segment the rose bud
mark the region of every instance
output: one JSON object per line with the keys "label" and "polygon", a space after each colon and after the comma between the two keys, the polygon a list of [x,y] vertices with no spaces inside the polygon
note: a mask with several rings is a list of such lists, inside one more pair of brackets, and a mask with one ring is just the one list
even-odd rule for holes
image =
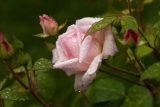
{"label": "rose bud", "polygon": [[56,21],[51,17],[50,17],[47,15],[43,14],[42,16],[39,16],[40,20],[40,24],[43,30],[43,32],[44,34],[53,36],[57,34],[58,30],[58,25]]}
{"label": "rose bud", "polygon": [[124,40],[127,45],[133,48],[134,47],[136,47],[138,43],[138,36],[137,32],[133,31],[135,30],[129,29],[128,28],[127,32],[125,32],[124,36]]}
{"label": "rose bud", "polygon": [[4,37],[3,33],[1,31],[0,33],[0,58],[5,59],[12,55],[13,53],[13,49],[11,45]]}
{"label": "rose bud", "polygon": [[59,36],[58,35],[58,39],[56,42],[56,48],[52,50],[53,54],[53,58],[52,61],[54,65],[53,66],[54,68],[58,68],[64,70],[67,75],[70,75],[75,74],[75,86],[74,86],[76,91],[82,91],[86,89],[89,84],[93,81],[96,76],[96,72],[98,69],[101,63],[103,58],[107,58],[110,56],[112,56],[118,51],[112,33],[112,28],[110,25],[105,28],[102,30],[98,31],[92,35],[85,36],[87,31],[91,26],[93,24],[101,20],[101,18],[93,18],[87,17],[89,18],[84,18],[76,21],[76,23],[68,27],[67,31]]}

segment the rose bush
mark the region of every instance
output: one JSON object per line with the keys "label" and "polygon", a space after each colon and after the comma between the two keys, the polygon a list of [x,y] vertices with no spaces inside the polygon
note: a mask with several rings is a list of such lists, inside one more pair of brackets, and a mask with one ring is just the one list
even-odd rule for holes
{"label": "rose bush", "polygon": [[118,51],[112,33],[112,26],[110,25],[100,31],[98,31],[92,35],[86,35],[87,30],[91,27],[92,24],[96,22],[101,20],[101,18],[92,18],[88,17],[76,21],[76,23],[68,27],[67,31],[58,37],[58,39],[56,42],[56,47],[53,51],[53,60],[52,60],[54,68],[56,68],[64,70],[67,75],[70,75],[75,74],[75,90],[77,91],[81,91],[85,89],[92,81],[95,77],[96,76],[96,72],[103,58],[108,58],[108,56],[112,56]]}

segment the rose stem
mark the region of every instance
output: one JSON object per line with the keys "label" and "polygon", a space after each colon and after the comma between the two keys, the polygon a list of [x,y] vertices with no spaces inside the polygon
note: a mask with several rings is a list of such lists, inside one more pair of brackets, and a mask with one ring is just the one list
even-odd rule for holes
{"label": "rose stem", "polygon": [[[45,107],[49,107],[49,105],[42,99],[43,98],[39,96],[41,95],[38,95],[34,84],[30,76],[28,69],[27,70],[27,76],[29,84],[30,90],[33,96],[35,96],[35,97],[37,100],[42,102],[44,106]],[[37,97],[38,97],[38,98],[37,99]]]}
{"label": "rose stem", "polygon": [[112,76],[120,79],[123,80],[127,81],[131,83],[139,85],[145,87],[144,85],[138,82],[134,81],[128,79],[114,74],[109,72],[107,72],[102,69],[99,69],[101,70],[99,71]]}
{"label": "rose stem", "polygon": [[129,54],[126,52],[126,54],[130,62],[134,67],[134,69],[138,72],[140,72],[136,66],[135,63],[135,61],[132,61],[132,60]]}
{"label": "rose stem", "polygon": [[15,78],[18,83],[24,88],[27,90],[28,90],[28,88],[21,80],[17,74],[16,76],[16,74],[11,67],[7,62],[8,61],[3,61],[3,62],[5,66],[12,74]]}
{"label": "rose stem", "polygon": [[3,100],[0,96],[0,107],[4,107]]}
{"label": "rose stem", "polygon": [[154,41],[154,46],[156,50],[157,45],[156,47],[157,38],[158,40],[158,35],[156,35],[156,37]]}
{"label": "rose stem", "polygon": [[[136,50],[132,51],[136,61],[143,71],[145,70],[145,68],[141,61],[138,57],[135,51]],[[140,69],[140,71],[141,71],[141,70]]]}
{"label": "rose stem", "polygon": [[128,1],[128,7],[129,13],[131,16],[132,13],[131,8],[131,4],[130,0],[126,0]]}
{"label": "rose stem", "polygon": [[123,73],[125,73],[131,75],[137,76],[139,75],[132,72],[130,72],[124,69],[114,66],[110,64],[105,61],[103,61],[105,65],[106,65],[114,70],[119,71]]}
{"label": "rose stem", "polygon": [[142,14],[142,13],[144,9],[144,5],[142,0],[135,0],[136,4],[136,9],[137,19],[139,24],[143,30],[144,32],[146,29],[145,24],[144,23],[142,19],[143,19]]}
{"label": "rose stem", "polygon": [[[16,74],[13,70],[11,66],[7,63],[8,62],[4,60],[3,62],[5,66],[12,74],[15,78],[18,83],[24,88],[27,90],[30,88],[27,88],[29,87],[25,85],[21,80],[17,74],[16,76]],[[41,104],[42,104],[43,107],[49,107],[49,105],[36,93],[33,89],[32,91],[32,87],[31,90],[28,91],[36,98],[36,100]]]}

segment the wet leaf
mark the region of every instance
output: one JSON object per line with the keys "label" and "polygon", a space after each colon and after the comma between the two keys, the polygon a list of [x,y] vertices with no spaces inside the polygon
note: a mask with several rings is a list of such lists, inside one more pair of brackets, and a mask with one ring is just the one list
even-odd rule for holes
{"label": "wet leaf", "polygon": [[23,92],[18,90],[17,88],[7,88],[1,91],[0,92],[0,96],[4,99],[12,100],[19,101],[23,101],[31,99],[30,98],[28,93],[23,91]]}
{"label": "wet leaf", "polygon": [[160,62],[156,62],[158,63],[155,63],[149,67],[149,68],[145,70],[143,74],[141,76],[141,80],[150,79],[160,80]]}
{"label": "wet leaf", "polygon": [[116,17],[107,17],[93,24],[89,29],[86,34],[87,35],[91,35],[97,31],[98,31],[104,28],[110,24],[112,23],[115,18]]}
{"label": "wet leaf", "polygon": [[93,104],[105,102],[109,101],[116,100],[123,98],[125,95],[125,88],[123,84],[116,80],[111,79],[107,78],[105,79],[101,79],[95,82],[88,90],[86,94],[88,98],[89,101]]}
{"label": "wet leaf", "polygon": [[153,107],[153,100],[152,96],[149,91],[149,90],[143,87],[139,86],[135,86],[131,87],[128,91],[128,94],[125,99],[124,103],[119,107]]}
{"label": "wet leaf", "polygon": [[43,58],[40,58],[40,59],[36,61],[33,67],[36,72],[38,73],[39,72],[43,72],[51,70],[53,67],[52,68],[52,64],[51,60]]}

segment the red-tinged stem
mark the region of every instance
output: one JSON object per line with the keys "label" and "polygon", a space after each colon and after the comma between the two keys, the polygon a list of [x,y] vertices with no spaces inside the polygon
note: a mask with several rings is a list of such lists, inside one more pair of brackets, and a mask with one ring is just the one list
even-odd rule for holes
{"label": "red-tinged stem", "polygon": [[12,74],[15,78],[18,83],[24,88],[27,90],[28,90],[28,89],[27,85],[23,83],[18,75],[16,75],[16,74],[13,70],[11,66],[5,61],[3,61],[3,62],[6,67]]}
{"label": "red-tinged stem", "polygon": [[134,55],[136,61],[140,67],[144,72],[145,68],[141,61],[138,57],[135,51],[133,51],[133,55]]}
{"label": "red-tinged stem", "polygon": [[144,32],[146,29],[145,24],[144,23],[142,19],[143,19],[142,14],[144,10],[144,7],[143,0],[135,0],[137,8],[136,6],[137,18],[139,24],[143,30]]}
{"label": "red-tinged stem", "polygon": [[112,69],[126,74],[131,75],[137,76],[139,75],[132,72],[130,72],[126,70],[112,65],[104,61],[104,64],[111,68]]}
{"label": "red-tinged stem", "polygon": [[[34,90],[30,87],[29,87],[24,83],[22,82],[24,81],[21,81],[20,77],[16,74],[8,62],[4,60],[3,62],[5,66],[8,70],[9,71],[10,71],[15,78],[18,83],[24,88],[29,91],[32,95],[33,96],[34,96],[37,101],[44,107],[49,107],[49,104],[48,104],[42,99],[43,98],[39,96],[35,90]],[[28,76],[29,81],[29,85],[31,85],[32,84]]]}
{"label": "red-tinged stem", "polygon": [[138,82],[125,78],[118,75],[114,74],[110,72],[107,72],[102,69],[100,69],[100,72],[102,72],[106,74],[110,75],[119,79],[124,80],[133,84],[136,84],[144,87],[146,86]]}
{"label": "red-tinged stem", "polygon": [[128,1],[128,6],[129,14],[131,15],[132,14],[131,7],[131,1],[130,0],[126,0]]}
{"label": "red-tinged stem", "polygon": [[133,61],[128,53],[126,51],[126,54],[130,62],[134,67],[134,68],[136,71],[137,72],[141,72],[139,70],[136,66],[135,61]]}

